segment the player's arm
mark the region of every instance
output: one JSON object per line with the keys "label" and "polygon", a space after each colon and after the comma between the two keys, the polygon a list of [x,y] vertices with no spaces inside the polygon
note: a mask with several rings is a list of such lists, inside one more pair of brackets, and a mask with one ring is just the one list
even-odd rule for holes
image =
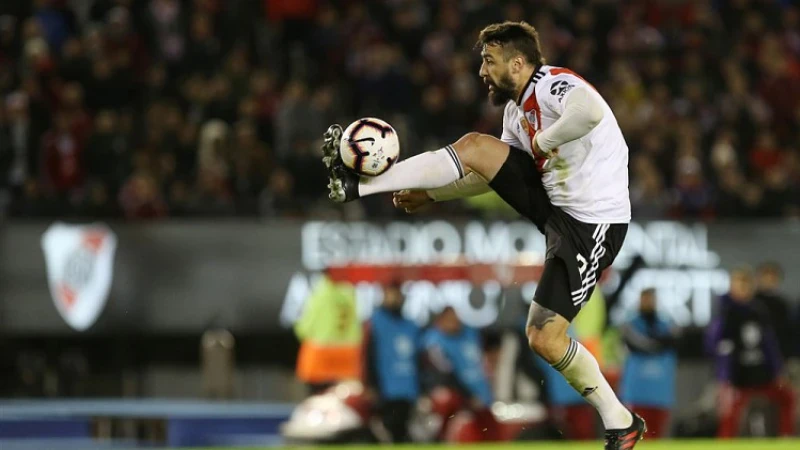
{"label": "player's arm", "polygon": [[393,203],[396,208],[403,209],[408,213],[414,213],[422,207],[431,203],[451,200],[461,198],[469,197],[482,194],[491,190],[486,181],[481,176],[474,172],[471,172],[464,177],[450,184],[440,188],[431,190],[404,190],[393,193]]}
{"label": "player's arm", "polygon": [[562,99],[548,99],[548,105],[557,112],[561,113],[559,118],[552,125],[536,134],[533,141],[534,152],[538,154],[552,155],[553,150],[566,143],[579,139],[589,133],[600,123],[604,116],[604,109],[602,104],[592,92],[588,86],[580,85],[574,88]]}

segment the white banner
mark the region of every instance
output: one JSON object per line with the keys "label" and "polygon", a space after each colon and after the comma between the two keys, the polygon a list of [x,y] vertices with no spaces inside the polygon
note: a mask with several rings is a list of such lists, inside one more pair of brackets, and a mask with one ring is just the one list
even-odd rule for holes
{"label": "white banner", "polygon": [[[392,265],[436,264],[459,259],[472,263],[492,264],[513,261],[524,255],[534,264],[541,264],[546,250],[545,239],[532,223],[520,221],[487,223],[469,222],[462,226],[444,221],[409,223],[332,222],[312,221],[305,224],[302,230],[302,268],[290,279],[281,313],[281,321],[285,326],[293,323],[299,315],[315,274],[331,265],[361,264]],[[644,259],[645,267],[637,271],[621,293],[620,301],[610,313],[610,319],[618,324],[637,309],[641,291],[649,287],[657,290],[659,310],[679,326],[706,326],[711,319],[713,298],[726,292],[729,286],[728,274],[720,265],[720,256],[708,245],[708,230],[704,224],[690,225],[666,220],[643,224],[631,223],[623,246],[613,265],[618,273],[629,268],[636,257]],[[404,312],[410,318],[424,324],[431,312],[446,304],[454,307],[464,322],[477,327],[487,326],[495,321],[502,308],[500,290],[491,283],[481,286],[472,286],[468,281],[458,280],[435,284],[421,279],[405,283],[406,304]],[[374,305],[380,303],[383,292],[378,284],[360,283],[356,287],[362,317],[368,317]],[[529,304],[536,287],[536,280],[521,285],[519,292],[509,289],[505,296],[520,294]]]}

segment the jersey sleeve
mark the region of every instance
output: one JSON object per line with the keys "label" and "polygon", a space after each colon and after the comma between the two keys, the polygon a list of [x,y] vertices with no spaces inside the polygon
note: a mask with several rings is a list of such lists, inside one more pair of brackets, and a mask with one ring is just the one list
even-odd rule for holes
{"label": "jersey sleeve", "polygon": [[514,103],[513,101],[509,101],[504,109],[503,126],[501,141],[509,145],[521,149],[525,148],[518,138],[513,132],[513,128],[515,125],[513,121],[513,113]]}
{"label": "jersey sleeve", "polygon": [[559,117],[563,114],[567,99],[574,90],[579,87],[583,87],[590,88],[589,84],[575,74],[566,72],[564,73],[559,73],[547,79],[541,88],[537,88],[537,97],[539,102],[543,109],[549,110]]}

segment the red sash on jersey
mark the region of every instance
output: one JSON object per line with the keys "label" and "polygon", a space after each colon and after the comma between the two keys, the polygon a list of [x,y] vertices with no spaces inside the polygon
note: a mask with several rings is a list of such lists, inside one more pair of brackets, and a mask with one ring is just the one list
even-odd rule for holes
{"label": "red sash on jersey", "polygon": [[565,68],[554,68],[550,70],[551,75],[555,76],[561,74],[569,74],[574,76],[585,82],[588,85],[597,92],[597,90],[594,86],[572,70]]}
{"label": "red sash on jersey", "polygon": [[[534,87],[530,96],[523,102],[523,108],[524,114],[520,122],[527,132],[531,141],[532,149],[533,147],[533,139],[537,131],[542,129],[541,110],[536,95]],[[583,81],[597,92],[597,90],[594,86],[572,70],[565,68],[553,68],[549,70],[551,75],[556,76],[560,74],[568,74],[576,77]],[[534,160],[539,171],[543,173],[543,167],[547,160],[544,156],[534,153]],[[534,112],[536,119],[536,126],[532,125],[525,116],[525,113]],[[559,149],[554,149],[555,153]]]}
{"label": "red sash on jersey", "polygon": [[[523,108],[524,113],[521,120],[523,126],[527,132],[531,141],[531,145],[533,149],[533,139],[537,131],[542,129],[541,110],[536,97],[535,86],[530,96],[524,101]],[[543,167],[547,160],[546,158],[534,151],[533,154],[537,169],[541,172],[543,171]],[[536,126],[533,125],[526,119],[525,114],[530,112],[534,112],[536,119]]]}

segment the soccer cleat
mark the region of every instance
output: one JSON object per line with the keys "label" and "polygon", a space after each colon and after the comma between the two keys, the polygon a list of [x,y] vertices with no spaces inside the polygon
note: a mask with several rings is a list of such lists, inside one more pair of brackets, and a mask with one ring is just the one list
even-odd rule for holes
{"label": "soccer cleat", "polygon": [[605,433],[605,450],[632,450],[639,441],[644,438],[647,429],[645,421],[638,415],[632,412],[633,420],[632,425],[626,429],[608,430]]}
{"label": "soccer cleat", "polygon": [[341,126],[333,123],[323,135],[324,141],[322,148],[323,154],[323,162],[328,170],[329,174],[329,198],[335,202],[342,203],[354,200],[359,198],[358,190],[359,176],[349,170],[345,167],[340,154],[340,146],[343,130]]}

